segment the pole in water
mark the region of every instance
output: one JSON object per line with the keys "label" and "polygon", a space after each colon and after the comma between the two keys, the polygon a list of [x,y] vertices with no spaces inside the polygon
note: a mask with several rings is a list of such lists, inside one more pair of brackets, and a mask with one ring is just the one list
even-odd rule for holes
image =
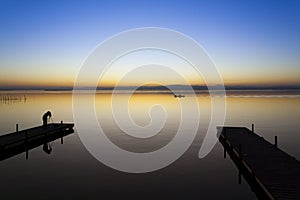
{"label": "pole in water", "polygon": [[18,125],[18,124],[16,124],[16,132],[18,132],[18,128],[19,130]]}
{"label": "pole in water", "polygon": [[254,131],[254,124],[252,124],[252,134]]}
{"label": "pole in water", "polygon": [[253,170],[251,172],[251,179],[253,185],[256,181],[255,174]]}
{"label": "pole in water", "polygon": [[[227,139],[226,128],[224,128],[223,131],[224,132],[223,135],[225,142],[226,143],[227,143]],[[226,148],[224,144],[224,158],[226,158]]]}
{"label": "pole in water", "polygon": [[241,144],[239,144],[239,153],[238,151],[239,155],[239,167],[237,168],[239,168],[238,183],[241,184],[241,174],[242,160],[242,153]]}
{"label": "pole in water", "polygon": [[26,130],[25,135],[25,142],[26,156],[26,161],[28,158],[28,153],[29,155],[28,150],[28,145],[27,147],[28,143],[27,145],[28,138],[28,134]]}
{"label": "pole in water", "polygon": [[238,154],[239,152],[239,158],[241,162],[242,159],[242,155],[241,144],[239,144],[239,150]]}
{"label": "pole in water", "polygon": [[275,136],[275,147],[277,148],[278,147],[278,143],[277,136]]}

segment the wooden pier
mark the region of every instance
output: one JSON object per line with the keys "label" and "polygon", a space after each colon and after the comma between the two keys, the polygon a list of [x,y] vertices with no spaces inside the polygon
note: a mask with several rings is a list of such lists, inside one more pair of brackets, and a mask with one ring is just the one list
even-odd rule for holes
{"label": "wooden pier", "polygon": [[16,125],[16,132],[15,132],[0,136],[0,160],[3,160],[23,152],[26,152],[26,158],[28,158],[28,151],[36,147],[55,140],[59,138],[61,139],[61,143],[63,143],[63,137],[75,132],[73,129],[74,123],[66,123],[60,122],[62,123],[52,123],[47,125],[46,127],[40,126],[35,127],[20,131],[18,125]]}
{"label": "wooden pier", "polygon": [[220,141],[224,148],[224,158],[227,152],[231,158],[239,169],[239,179],[242,174],[258,198],[259,199],[275,199],[277,200],[300,199],[300,162],[277,147],[277,137],[275,137],[275,144],[270,143],[253,132],[254,127],[252,124],[252,131],[244,127],[217,127]]}

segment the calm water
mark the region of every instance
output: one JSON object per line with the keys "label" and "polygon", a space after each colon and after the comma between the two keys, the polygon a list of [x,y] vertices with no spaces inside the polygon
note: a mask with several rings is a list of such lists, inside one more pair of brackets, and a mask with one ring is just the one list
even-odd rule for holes
{"label": "calm water", "polygon": [[[243,180],[241,185],[238,184],[238,171],[230,158],[224,159],[222,147],[218,142],[209,155],[202,159],[198,159],[198,152],[207,129],[210,116],[210,98],[205,92],[197,95],[197,100],[200,106],[201,119],[197,135],[192,145],[185,154],[169,166],[158,171],[142,174],[131,174],[117,171],[102,164],[90,155],[81,142],[77,133],[64,137],[64,145],[58,140],[51,143],[53,150],[49,156],[42,150],[42,146],[30,151],[28,160],[25,159],[25,152],[0,162],[0,172],[1,182],[0,189],[1,199],[58,199],[62,198],[75,199],[99,199],[107,197],[131,198],[142,199],[140,198],[207,199],[256,199],[247,183]],[[256,132],[272,143],[275,135],[279,137],[279,147],[300,160],[300,91],[228,91],[226,125],[250,127],[254,122]],[[97,93],[95,106],[98,118],[111,141],[124,149],[135,152],[146,152],[158,149],[165,145],[174,137],[180,121],[180,113],[179,102],[188,104],[192,97],[176,99],[171,94],[135,94],[130,98],[129,105],[131,116],[135,123],[141,126],[147,125],[151,119],[148,114],[149,108],[154,105],[162,105],[168,114],[165,125],[156,136],[145,139],[136,139],[123,134],[113,120],[111,113],[111,94],[105,93]],[[0,135],[14,131],[16,123],[19,123],[20,129],[28,128],[41,124],[41,115],[47,110],[52,110],[54,121],[73,122],[72,107],[72,92],[30,92],[1,92],[0,96],[10,97],[11,100],[0,99],[0,116],[1,122]],[[116,101],[122,102],[129,94],[117,94]],[[82,99],[86,98],[86,94],[82,94]],[[88,118],[85,124],[89,124]],[[84,107],[82,112],[84,116]]]}

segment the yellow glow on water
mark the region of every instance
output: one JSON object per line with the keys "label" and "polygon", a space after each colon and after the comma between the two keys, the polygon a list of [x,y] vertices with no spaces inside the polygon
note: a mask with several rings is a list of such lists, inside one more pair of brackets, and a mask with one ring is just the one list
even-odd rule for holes
{"label": "yellow glow on water", "polygon": [[[300,117],[300,98],[240,98],[236,98],[228,97],[227,100],[227,123],[234,125],[235,124],[240,124],[249,125],[252,123],[258,124],[258,127],[263,127],[282,124],[285,128],[288,124],[293,123]],[[290,118],[292,120],[286,120]]]}
{"label": "yellow glow on water", "polygon": [[112,106],[115,105],[128,105],[128,111],[135,123],[141,126],[146,126],[151,120],[151,110],[157,106],[163,108],[165,113],[169,117],[174,117],[180,114],[180,109],[178,99],[174,98],[173,94],[132,94],[134,95],[126,94],[114,94],[118,97],[113,98],[113,94],[98,94],[95,97],[95,106],[97,111],[100,117],[109,118],[113,119]]}
{"label": "yellow glow on water", "polygon": [[164,111],[164,115],[166,115],[169,117],[178,118],[180,113],[180,106],[178,101],[171,95],[157,95],[147,94],[145,95],[133,95],[130,99],[129,106],[129,110],[132,111],[132,117],[133,119],[138,125],[143,126],[147,125],[150,122],[151,118],[151,111],[162,108]]}
{"label": "yellow glow on water", "polygon": [[[208,94],[198,94],[197,97],[192,97],[188,95],[184,98],[174,98],[172,94],[146,94],[138,93],[131,96],[128,94],[116,94],[115,99],[113,101],[116,105],[128,102],[128,110],[134,123],[140,126],[144,127],[151,123],[151,117],[157,117],[158,120],[165,120],[165,125],[157,135],[153,137],[141,140],[136,140],[123,133],[115,122],[112,107],[112,93],[97,93],[95,96],[95,112],[102,127],[108,133],[108,137],[123,148],[134,151],[145,152],[149,150],[157,149],[167,144],[175,135],[181,119],[181,104],[187,105],[186,109],[190,110],[195,109],[190,102],[196,98],[198,103],[200,112],[199,136],[199,146],[210,121],[211,113],[211,100]],[[249,93],[234,91],[234,94],[229,92],[227,99],[227,109],[225,125],[238,126],[249,126],[254,123],[257,131],[270,141],[273,140],[274,135],[278,135],[280,139],[280,143],[282,147],[296,155],[299,150],[295,150],[296,146],[300,144],[292,145],[293,141],[297,141],[298,133],[300,126],[298,122],[300,117],[300,99],[297,95],[285,96],[288,93],[272,96],[273,92],[267,91],[269,97],[265,97],[263,93],[257,96],[256,91]],[[50,110],[53,114],[53,120],[57,122],[61,120],[68,122],[73,122],[72,99],[72,92],[7,92],[1,91],[0,95],[8,95],[21,97],[22,101],[0,101],[1,134],[14,131],[16,122],[20,124],[20,129],[36,126],[42,123],[41,117],[45,111]],[[86,110],[84,104],[85,99],[92,94],[83,94],[79,97],[83,100],[81,115],[85,115]],[[85,124],[89,125],[89,119],[86,119]],[[119,114],[117,109],[114,114]],[[186,130],[187,135],[190,130]]]}

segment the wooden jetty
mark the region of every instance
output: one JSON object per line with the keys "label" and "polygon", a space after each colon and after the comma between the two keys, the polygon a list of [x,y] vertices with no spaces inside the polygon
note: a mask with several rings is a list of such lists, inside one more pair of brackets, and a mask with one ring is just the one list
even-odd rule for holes
{"label": "wooden jetty", "polygon": [[62,123],[52,123],[47,125],[46,127],[40,126],[35,127],[20,131],[18,129],[18,125],[16,125],[16,132],[15,132],[0,136],[0,160],[3,160],[23,152],[26,152],[26,160],[28,157],[28,151],[36,147],[55,140],[61,137],[61,143],[63,143],[63,137],[75,132],[73,129],[74,123],[66,123],[60,122]]}
{"label": "wooden jetty", "polygon": [[254,127],[252,124],[252,131],[244,127],[217,127],[220,141],[224,148],[224,157],[226,157],[226,151],[239,169],[239,179],[242,174],[256,195],[260,199],[284,200],[293,199],[300,199],[300,162],[277,147],[277,138],[275,135],[275,144],[270,143],[258,135],[254,133]]}

